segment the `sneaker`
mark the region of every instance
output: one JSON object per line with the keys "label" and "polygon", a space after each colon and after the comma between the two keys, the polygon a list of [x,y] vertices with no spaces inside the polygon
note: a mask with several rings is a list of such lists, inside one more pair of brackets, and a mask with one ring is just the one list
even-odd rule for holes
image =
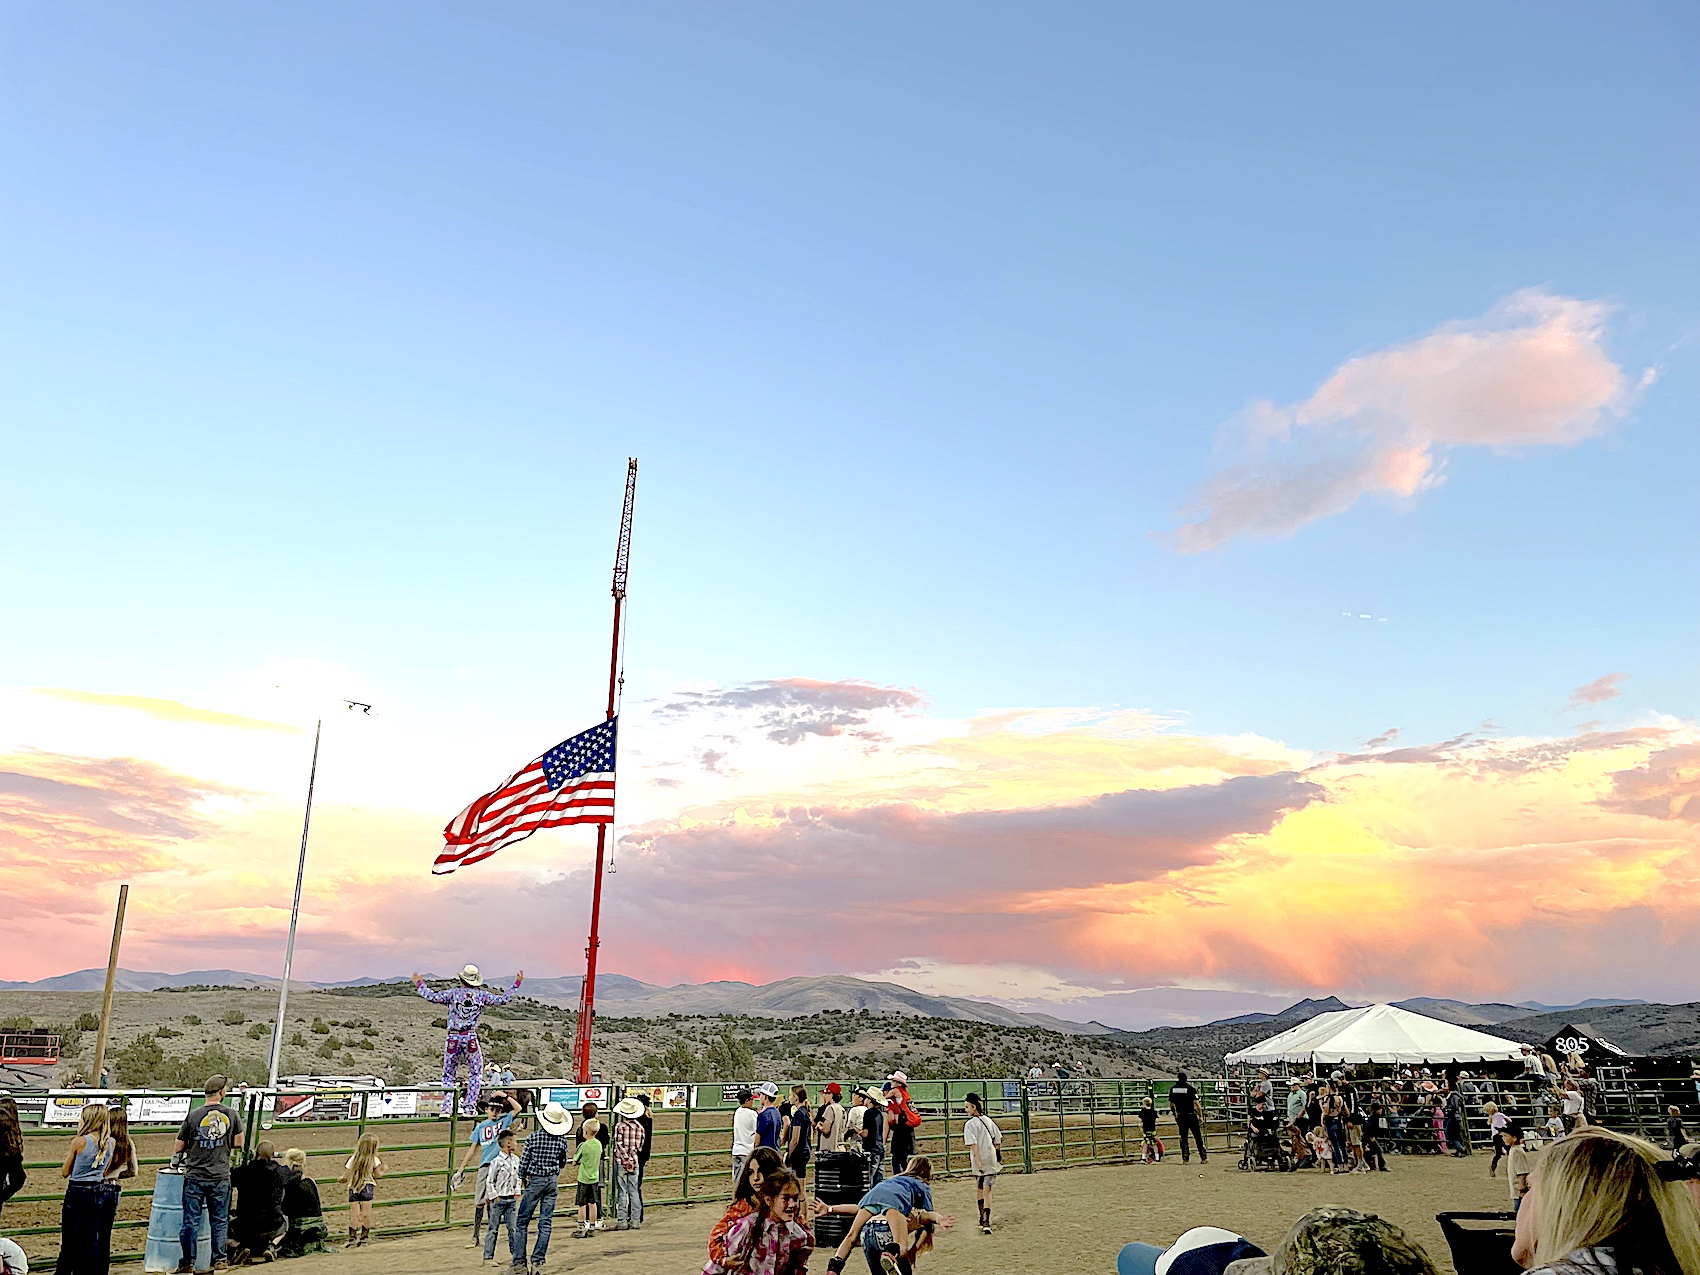
{"label": "sneaker", "polygon": [[180,1261],[174,1271],[173,1275],[194,1275],[195,1268],[193,1261],[185,1259]]}
{"label": "sneaker", "polygon": [[992,1234],[992,1229],[989,1223],[982,1223],[980,1227],[981,1233],[985,1235],[989,1235]]}
{"label": "sneaker", "polygon": [[212,1261],[210,1269],[216,1271],[227,1270],[231,1267],[227,1258],[220,1257]]}
{"label": "sneaker", "polygon": [[882,1251],[880,1255],[880,1267],[883,1275],[902,1275],[901,1268],[898,1263],[898,1256],[890,1251]]}

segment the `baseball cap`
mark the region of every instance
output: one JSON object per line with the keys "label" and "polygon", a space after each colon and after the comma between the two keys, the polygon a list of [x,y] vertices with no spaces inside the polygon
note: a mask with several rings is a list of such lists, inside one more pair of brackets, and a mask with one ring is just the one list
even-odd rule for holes
{"label": "baseball cap", "polygon": [[778,1096],[778,1089],[776,1083],[769,1081],[760,1085],[757,1091],[763,1095],[770,1098]]}
{"label": "baseball cap", "polygon": [[842,1092],[840,1085],[836,1082],[829,1082],[825,1087],[825,1092],[833,1097],[837,1097],[841,1096]]}
{"label": "baseball cap", "polygon": [[1235,1232],[1212,1226],[1201,1226],[1186,1231],[1166,1249],[1149,1243],[1133,1242],[1122,1247],[1117,1259],[1117,1275],[1221,1275],[1230,1262],[1266,1256],[1262,1250]]}
{"label": "baseball cap", "polygon": [[1363,1270],[1371,1265],[1391,1275],[1433,1275],[1436,1268],[1424,1249],[1398,1227],[1372,1214],[1336,1206],[1326,1206],[1312,1210],[1294,1224],[1277,1248],[1273,1267],[1283,1275],[1332,1275],[1343,1270]]}

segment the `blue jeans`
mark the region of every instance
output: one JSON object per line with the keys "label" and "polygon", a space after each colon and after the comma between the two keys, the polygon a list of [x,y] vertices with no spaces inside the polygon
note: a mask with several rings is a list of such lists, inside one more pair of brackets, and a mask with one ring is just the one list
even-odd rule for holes
{"label": "blue jeans", "polygon": [[523,1264],[529,1228],[533,1214],[537,1215],[537,1235],[530,1259],[533,1264],[542,1264],[546,1259],[558,1193],[558,1181],[553,1177],[534,1179],[526,1186],[520,1200],[515,1230],[514,1264]]}
{"label": "blue jeans", "polygon": [[488,1223],[484,1243],[483,1257],[487,1261],[494,1260],[498,1225],[505,1226],[511,1262],[522,1265],[524,1258],[516,1227],[516,1218],[519,1202],[517,1197],[492,1197],[487,1201]]}
{"label": "blue jeans", "polygon": [[184,1261],[195,1262],[198,1234],[204,1207],[210,1215],[212,1259],[216,1261],[226,1256],[231,1188],[229,1179],[209,1180],[186,1177],[184,1183],[180,1240]]}
{"label": "blue jeans", "polygon": [[615,1217],[616,1224],[623,1224],[629,1228],[642,1223],[642,1202],[639,1175],[636,1170],[629,1171],[615,1164],[616,1180]]}
{"label": "blue jeans", "polygon": [[878,1183],[884,1179],[883,1163],[884,1159],[884,1150],[883,1145],[870,1149],[870,1170],[869,1183],[870,1187]]}

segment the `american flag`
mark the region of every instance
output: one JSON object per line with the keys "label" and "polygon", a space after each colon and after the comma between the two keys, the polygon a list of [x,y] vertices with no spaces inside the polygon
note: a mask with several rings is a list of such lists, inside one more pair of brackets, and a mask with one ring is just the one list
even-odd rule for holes
{"label": "american flag", "polygon": [[526,838],[539,829],[576,824],[609,824],[613,823],[617,718],[612,718],[553,747],[494,790],[474,801],[444,828],[445,846],[434,862],[432,873],[442,875],[489,857],[503,847]]}

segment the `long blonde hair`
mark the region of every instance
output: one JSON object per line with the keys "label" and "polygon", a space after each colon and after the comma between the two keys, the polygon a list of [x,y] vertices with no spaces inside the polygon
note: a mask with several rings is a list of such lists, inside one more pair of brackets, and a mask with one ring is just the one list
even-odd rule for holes
{"label": "long blonde hair", "polygon": [[110,1126],[111,1114],[105,1102],[86,1102],[79,1118],[78,1133],[94,1151],[94,1166],[98,1168],[105,1165],[110,1150],[109,1143],[111,1136]]}
{"label": "long blonde hair", "polygon": [[368,1132],[359,1139],[348,1169],[348,1180],[351,1188],[358,1190],[369,1179],[375,1179],[375,1166],[378,1159],[379,1139],[377,1134]]}
{"label": "long blonde hair", "polygon": [[1557,1141],[1542,1152],[1534,1170],[1539,1192],[1536,1221],[1536,1258],[1543,1266],[1557,1264],[1578,1250],[1603,1245],[1614,1248],[1620,1269],[1638,1268],[1644,1275],[1700,1275],[1700,1210],[1682,1184],[1661,1180],[1656,1165],[1670,1157],[1648,1142],[1592,1126]]}

